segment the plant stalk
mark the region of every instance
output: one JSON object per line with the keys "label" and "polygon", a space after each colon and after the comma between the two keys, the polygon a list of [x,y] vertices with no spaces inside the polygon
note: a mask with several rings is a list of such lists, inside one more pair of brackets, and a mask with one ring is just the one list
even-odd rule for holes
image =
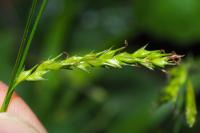
{"label": "plant stalk", "polygon": [[35,34],[35,32],[37,28],[42,15],[47,4],[47,0],[43,0],[41,4],[41,6],[35,20],[29,36],[28,37],[29,30],[32,20],[32,18],[35,12],[37,3],[37,0],[34,0],[32,4],[32,5],[31,9],[29,13],[29,17],[26,25],[25,30],[20,47],[18,54],[18,56],[15,64],[14,69],[11,80],[9,84],[9,86],[5,97],[1,108],[0,111],[1,112],[6,112],[8,107],[13,93],[16,86],[16,80],[22,70],[24,66],[24,63],[26,58],[32,41]]}

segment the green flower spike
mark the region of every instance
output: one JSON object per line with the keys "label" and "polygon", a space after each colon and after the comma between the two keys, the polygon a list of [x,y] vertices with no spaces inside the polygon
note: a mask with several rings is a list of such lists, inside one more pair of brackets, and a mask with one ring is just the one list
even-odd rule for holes
{"label": "green flower spike", "polygon": [[122,68],[122,66],[131,66],[140,65],[148,68],[153,70],[153,69],[157,68],[164,69],[165,66],[170,65],[177,65],[177,61],[173,59],[175,57],[179,59],[182,57],[174,53],[165,53],[161,50],[157,50],[151,51],[146,50],[146,46],[145,46],[132,53],[124,52],[121,51],[125,49],[125,47],[120,48],[112,50],[111,48],[102,52],[96,53],[92,52],[83,56],[74,56],[68,57],[64,59],[61,59],[61,55],[58,56],[54,58],[50,59],[47,60],[29,70],[23,70],[18,77],[16,81],[16,85],[23,81],[27,80],[28,81],[33,81],[44,80],[44,75],[50,71],[54,70],[67,69],[72,70],[76,69],[80,69],[88,72],[91,68],[100,67]]}

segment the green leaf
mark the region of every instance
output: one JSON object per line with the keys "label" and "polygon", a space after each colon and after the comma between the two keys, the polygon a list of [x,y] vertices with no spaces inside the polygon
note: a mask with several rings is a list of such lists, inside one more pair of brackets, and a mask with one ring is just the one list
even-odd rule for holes
{"label": "green leaf", "polygon": [[195,96],[193,87],[191,82],[189,80],[187,87],[186,102],[186,111],[185,113],[187,122],[189,126],[189,127],[193,127],[194,124],[196,120],[197,111],[196,107]]}
{"label": "green leaf", "polygon": [[171,101],[175,103],[177,100],[178,94],[180,90],[184,85],[187,79],[188,71],[186,66],[184,65],[183,65],[173,68],[169,71],[170,77],[170,79],[168,85],[165,87],[164,92],[163,100],[166,101],[164,100],[168,101]]}

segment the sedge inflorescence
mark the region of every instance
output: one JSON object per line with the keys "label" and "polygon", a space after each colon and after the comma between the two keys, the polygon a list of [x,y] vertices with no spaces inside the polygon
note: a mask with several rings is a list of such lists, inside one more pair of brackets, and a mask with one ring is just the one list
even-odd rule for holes
{"label": "sedge inflorescence", "polygon": [[75,56],[67,57],[63,59],[61,59],[62,54],[54,58],[49,59],[45,61],[40,64],[35,66],[29,70],[23,70],[19,75],[16,81],[16,85],[23,81],[27,80],[28,81],[33,81],[44,80],[44,75],[50,71],[54,70],[65,69],[73,70],[76,69],[80,69],[85,71],[89,71],[91,67],[107,67],[118,68],[122,68],[122,66],[133,66],[138,65],[143,66],[150,69],[159,68],[163,69],[165,66],[170,65],[176,65],[179,61],[181,57],[181,56],[174,53],[166,53],[162,51],[164,50],[154,50],[152,51],[146,50],[146,46],[145,46],[141,48],[132,53],[124,52],[122,51],[126,48],[124,47],[116,49],[110,49],[100,52],[94,53],[96,52],[92,52],[83,56]]}

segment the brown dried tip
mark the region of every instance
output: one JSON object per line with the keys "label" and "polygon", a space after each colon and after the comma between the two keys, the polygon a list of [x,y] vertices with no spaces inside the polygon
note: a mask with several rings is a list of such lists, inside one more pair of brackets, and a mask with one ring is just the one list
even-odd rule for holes
{"label": "brown dried tip", "polygon": [[180,64],[181,60],[181,58],[185,56],[186,55],[179,55],[175,53],[177,52],[173,51],[171,55],[169,56],[169,60],[176,64]]}

